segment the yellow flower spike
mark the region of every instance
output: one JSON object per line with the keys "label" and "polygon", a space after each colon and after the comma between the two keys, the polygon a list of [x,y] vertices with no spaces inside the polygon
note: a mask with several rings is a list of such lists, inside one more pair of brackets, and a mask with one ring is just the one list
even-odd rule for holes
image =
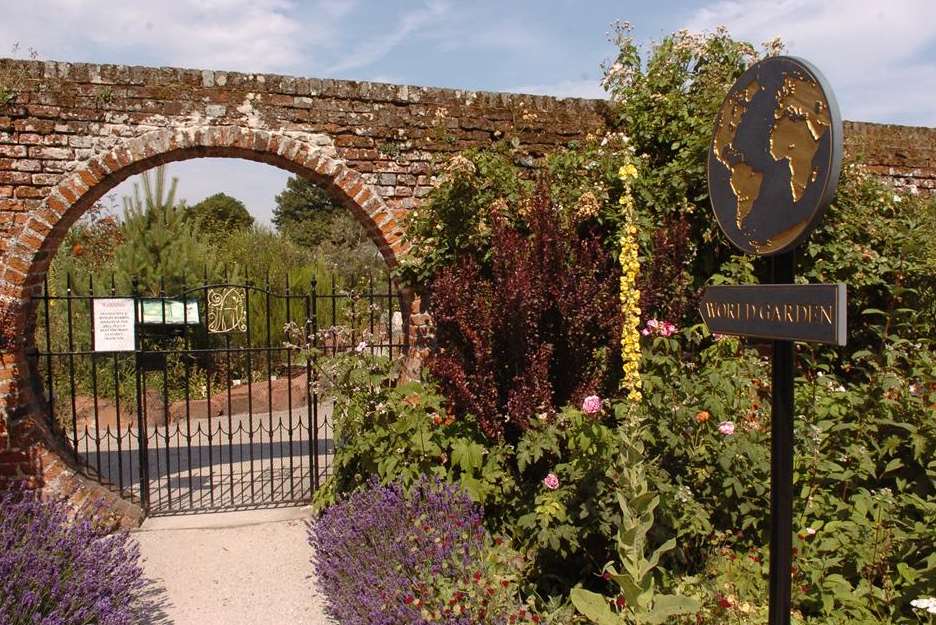
{"label": "yellow flower spike", "polygon": [[635,203],[631,191],[630,181],[638,176],[638,171],[634,163],[627,163],[618,170],[619,178],[624,184],[624,190],[618,202],[623,208],[623,223],[619,236],[620,249],[619,260],[622,270],[620,282],[620,299],[623,319],[621,340],[623,376],[620,387],[628,392],[628,399],[636,403],[642,400],[639,364],[641,355],[639,327],[641,310],[639,304],[640,292],[637,288],[637,281],[639,273],[639,250],[636,238],[638,231],[635,222]]}

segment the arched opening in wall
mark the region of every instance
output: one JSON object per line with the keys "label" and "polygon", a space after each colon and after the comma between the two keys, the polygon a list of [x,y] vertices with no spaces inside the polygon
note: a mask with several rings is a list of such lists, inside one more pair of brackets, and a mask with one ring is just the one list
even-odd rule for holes
{"label": "arched opening in wall", "polygon": [[30,363],[37,394],[45,405],[51,427],[69,443],[85,476],[140,504],[148,515],[173,514],[306,503],[330,472],[334,441],[331,373],[337,361],[353,357],[398,359],[408,350],[406,303],[390,278],[386,243],[334,184],[291,165],[291,172],[244,160],[207,158],[160,164],[203,155],[197,151],[166,156],[131,167],[89,189],[66,213],[49,239],[50,263],[31,302],[33,317]]}

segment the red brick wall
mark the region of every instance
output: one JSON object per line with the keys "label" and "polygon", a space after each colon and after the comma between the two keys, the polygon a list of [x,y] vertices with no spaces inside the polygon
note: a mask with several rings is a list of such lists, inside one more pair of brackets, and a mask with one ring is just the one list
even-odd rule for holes
{"label": "red brick wall", "polygon": [[936,195],[936,128],[913,127],[855,122],[845,122],[845,143],[848,154],[864,163],[872,173],[892,182],[895,186],[927,195]]}

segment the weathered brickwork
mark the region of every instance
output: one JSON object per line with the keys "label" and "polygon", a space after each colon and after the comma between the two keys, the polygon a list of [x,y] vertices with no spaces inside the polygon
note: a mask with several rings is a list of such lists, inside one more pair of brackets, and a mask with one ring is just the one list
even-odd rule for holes
{"label": "weathered brickwork", "polygon": [[[35,323],[29,295],[39,288],[50,261],[68,228],[106,192],[128,177],[162,163],[207,156],[236,157],[272,164],[316,181],[357,216],[391,266],[407,251],[402,218],[431,191],[435,174],[454,152],[508,138],[516,145],[520,161],[533,166],[547,152],[606,127],[606,103],[596,100],[560,100],[544,97],[212,71],[0,60],[0,90],[14,97],[0,107],[0,484],[23,478],[82,503],[99,496],[109,497],[124,524],[138,523],[140,512],[80,477],[65,443],[56,440],[45,425],[41,385],[26,363]],[[845,129],[849,151],[863,154],[873,170],[898,184],[931,193],[936,187],[936,130],[849,123]],[[429,321],[415,296],[404,294],[416,354]]]}
{"label": "weathered brickwork", "polygon": [[847,152],[864,163],[871,172],[891,181],[895,186],[914,192],[936,196],[936,128],[926,128],[852,122],[845,122],[845,140]]}

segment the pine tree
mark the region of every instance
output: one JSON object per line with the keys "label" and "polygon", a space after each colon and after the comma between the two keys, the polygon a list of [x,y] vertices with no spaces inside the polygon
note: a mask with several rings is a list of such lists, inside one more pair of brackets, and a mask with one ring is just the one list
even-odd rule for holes
{"label": "pine tree", "polygon": [[212,250],[205,240],[196,233],[191,220],[187,219],[185,202],[176,202],[175,198],[178,180],[173,178],[167,190],[165,166],[158,166],[153,177],[146,171],[142,176],[143,194],[141,198],[139,185],[134,185],[133,196],[124,196],[124,213],[122,227],[125,240],[115,253],[116,276],[122,288],[129,289],[135,279],[138,284],[139,293],[145,295],[157,295],[163,287],[166,294],[173,295],[198,282],[206,268],[214,276]]}

